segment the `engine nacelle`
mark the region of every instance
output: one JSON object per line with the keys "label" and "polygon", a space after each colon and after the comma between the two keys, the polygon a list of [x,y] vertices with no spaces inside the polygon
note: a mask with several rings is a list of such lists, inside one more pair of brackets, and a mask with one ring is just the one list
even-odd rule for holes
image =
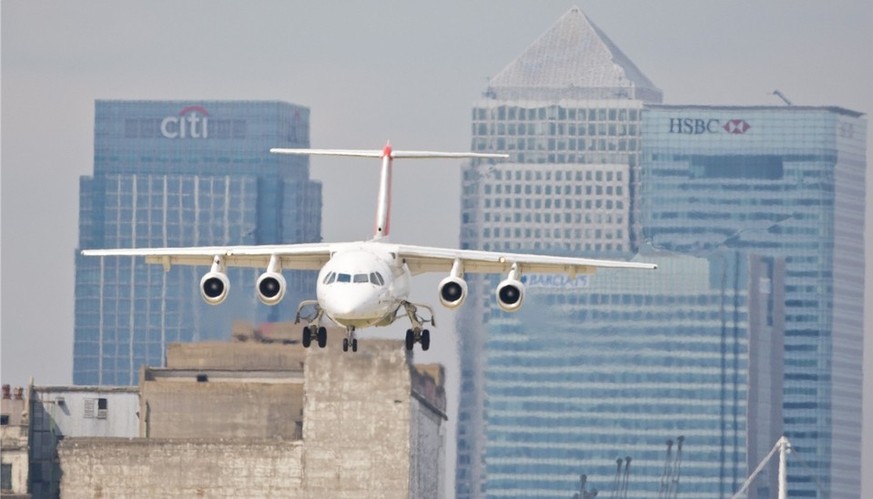
{"label": "engine nacelle", "polygon": [[520,309],[524,300],[524,285],[518,280],[511,277],[500,282],[496,290],[496,297],[498,304],[503,311],[508,312],[515,312]]}
{"label": "engine nacelle", "polygon": [[213,305],[217,305],[225,301],[229,291],[230,285],[227,275],[222,272],[216,271],[210,271],[203,276],[200,283],[200,287],[201,295],[205,302]]}
{"label": "engine nacelle", "polygon": [[450,309],[454,309],[462,305],[466,298],[468,286],[465,280],[456,276],[448,276],[441,281],[438,286],[439,294],[439,298],[442,305]]}
{"label": "engine nacelle", "polygon": [[272,306],[278,304],[284,297],[286,289],[286,281],[284,277],[281,273],[267,271],[260,275],[256,282],[257,295],[260,301],[266,305]]}

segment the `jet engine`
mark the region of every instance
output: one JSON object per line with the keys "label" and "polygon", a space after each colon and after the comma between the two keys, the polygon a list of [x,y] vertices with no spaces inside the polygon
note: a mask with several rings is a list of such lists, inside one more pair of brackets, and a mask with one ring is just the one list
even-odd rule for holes
{"label": "jet engine", "polygon": [[230,285],[227,275],[221,271],[213,270],[204,275],[201,280],[200,285],[201,295],[204,301],[212,305],[217,305],[223,302],[227,297]]}
{"label": "jet engine", "polygon": [[284,277],[281,273],[268,271],[260,275],[256,282],[257,295],[260,301],[266,305],[272,306],[278,304],[284,297],[286,289],[286,281]]}
{"label": "jet engine", "polygon": [[450,275],[442,280],[439,284],[439,298],[442,305],[450,309],[454,309],[462,305],[465,300],[467,293],[467,284],[465,280],[459,277]]}
{"label": "jet engine", "polygon": [[514,263],[507,278],[499,283],[496,290],[496,298],[501,309],[506,312],[514,312],[519,310],[524,300],[524,285],[520,280],[521,274],[520,270]]}

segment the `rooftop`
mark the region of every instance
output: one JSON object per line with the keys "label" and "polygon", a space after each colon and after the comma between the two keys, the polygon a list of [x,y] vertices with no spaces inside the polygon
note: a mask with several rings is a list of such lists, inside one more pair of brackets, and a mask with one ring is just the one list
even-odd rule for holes
{"label": "rooftop", "polygon": [[498,98],[524,99],[561,98],[619,98],[638,99],[650,102],[661,102],[662,93],[607,36],[577,7],[573,7],[542,35],[524,50],[522,54],[491,79],[486,96]]}

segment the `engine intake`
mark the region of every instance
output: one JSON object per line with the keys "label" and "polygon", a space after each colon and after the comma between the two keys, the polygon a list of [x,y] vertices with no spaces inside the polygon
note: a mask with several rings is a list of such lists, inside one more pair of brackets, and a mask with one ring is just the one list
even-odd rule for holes
{"label": "engine intake", "polygon": [[267,271],[260,275],[256,282],[257,295],[260,301],[266,305],[272,306],[278,304],[284,297],[286,290],[286,281],[284,277],[281,273]]}
{"label": "engine intake", "polygon": [[508,312],[515,312],[520,309],[524,300],[524,285],[517,279],[510,277],[500,282],[496,290],[496,296],[498,304],[503,311]]}
{"label": "engine intake", "polygon": [[227,275],[222,272],[216,271],[210,271],[202,277],[200,284],[201,295],[204,301],[212,305],[217,305],[225,301],[227,297],[230,285]]}
{"label": "engine intake", "polygon": [[439,298],[442,305],[448,308],[453,309],[462,305],[465,300],[467,293],[467,284],[465,280],[456,276],[448,276],[441,281],[438,286],[439,292]]}

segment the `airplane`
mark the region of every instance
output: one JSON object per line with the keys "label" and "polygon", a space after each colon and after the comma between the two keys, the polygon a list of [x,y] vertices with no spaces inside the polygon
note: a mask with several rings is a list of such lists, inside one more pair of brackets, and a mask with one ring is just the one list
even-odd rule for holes
{"label": "airplane", "polygon": [[271,245],[83,250],[82,254],[88,256],[125,256],[144,257],[147,264],[162,264],[168,272],[173,265],[210,266],[200,281],[201,296],[208,304],[217,305],[226,299],[231,284],[225,272],[228,267],[265,268],[255,282],[257,297],[265,305],[277,305],[284,297],[286,285],[282,270],[318,270],[315,299],[304,300],[297,306],[296,323],[305,322],[302,333],[302,345],[308,349],[314,340],[323,349],[328,341],[324,318],[346,329],[342,350],[358,351],[357,330],[377,326],[387,326],[405,316],[412,326],[406,331],[405,347],[411,351],[417,342],[425,352],[430,347],[430,332],[424,325],[436,326],[433,309],[428,305],[408,301],[412,276],[428,272],[446,273],[437,288],[440,303],[451,310],[460,307],[465,300],[468,287],[464,277],[468,273],[497,273],[506,275],[494,291],[497,303],[504,312],[518,312],[524,300],[525,287],[522,281],[522,273],[565,273],[571,276],[594,273],[598,268],[634,269],[657,269],[656,264],[582,258],[416,246],[389,242],[393,160],[434,158],[453,159],[506,159],[506,154],[393,150],[389,142],[380,150],[313,149],[271,148],[273,154],[318,155],[377,158],[381,161],[375,232],[372,239],[358,242],[281,244]]}

